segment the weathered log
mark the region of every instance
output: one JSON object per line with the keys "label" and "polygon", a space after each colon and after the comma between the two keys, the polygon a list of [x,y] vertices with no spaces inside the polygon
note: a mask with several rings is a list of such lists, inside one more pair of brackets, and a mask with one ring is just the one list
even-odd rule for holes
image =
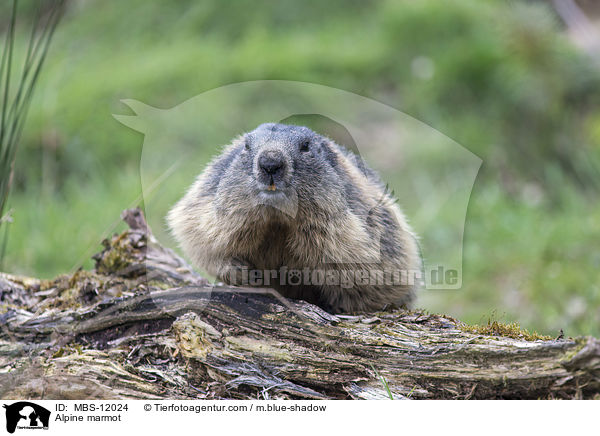
{"label": "weathered log", "polygon": [[0,274],[0,299],[3,309],[0,318],[0,397],[5,398],[53,399],[156,398],[184,399],[201,398],[366,398],[475,398],[591,398],[600,396],[600,340],[590,337],[552,339],[496,323],[482,327],[469,326],[450,317],[417,311],[392,311],[352,316],[332,315],[313,305],[300,301],[289,301],[268,290],[214,286],[191,269],[179,256],[156,242],[138,209],[123,213],[130,229],[103,242],[104,250],[95,256],[96,268],[48,281]]}

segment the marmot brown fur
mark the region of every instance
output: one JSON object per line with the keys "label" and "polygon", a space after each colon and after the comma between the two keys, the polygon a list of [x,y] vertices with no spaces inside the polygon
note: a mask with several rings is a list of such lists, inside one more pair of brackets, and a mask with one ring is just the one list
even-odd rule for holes
{"label": "marmot brown fur", "polygon": [[304,299],[335,313],[379,310],[391,303],[408,307],[420,280],[421,262],[417,241],[402,212],[375,172],[366,166],[360,157],[306,127],[269,123],[239,137],[208,165],[182,199],[170,210],[167,219],[173,234],[185,253],[195,265],[227,283],[272,287],[288,298]]}

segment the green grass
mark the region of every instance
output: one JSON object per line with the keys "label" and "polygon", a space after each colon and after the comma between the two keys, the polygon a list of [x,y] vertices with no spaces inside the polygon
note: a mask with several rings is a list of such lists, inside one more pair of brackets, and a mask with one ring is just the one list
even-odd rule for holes
{"label": "green grass", "polygon": [[0,268],[4,260],[8,230],[8,224],[12,219],[10,212],[4,213],[12,185],[16,152],[20,143],[21,134],[27,115],[33,91],[48,51],[49,44],[62,14],[63,1],[59,1],[49,4],[49,9],[46,14],[40,13],[35,15],[27,42],[27,48],[22,44],[22,53],[15,53],[15,38],[17,34],[17,20],[20,10],[18,0],[13,0],[11,6],[5,5],[1,8],[6,11],[5,16],[9,17],[6,23],[2,53],[0,57],[0,131],[0,228],[3,232],[3,237],[0,242]]}
{"label": "green grass", "polygon": [[505,322],[519,322],[523,327],[556,337],[561,328],[567,335],[600,334],[600,253],[592,247],[600,246],[600,204],[588,200],[571,187],[565,186],[560,210],[542,203],[534,207],[530,202],[512,198],[494,187],[476,186],[470,204],[466,225],[463,279],[463,289],[456,291],[425,291],[421,303],[430,310],[449,313],[468,323],[485,324],[490,317]]}
{"label": "green grass", "polygon": [[90,256],[100,251],[100,240],[126,228],[119,218],[122,210],[140,203],[139,173],[135,166],[121,168],[103,182],[80,184],[74,181],[69,181],[58,194],[51,195],[39,189],[13,195],[11,203],[13,211],[13,222],[9,233],[6,270],[14,273],[52,279],[57,274],[73,272],[81,266],[88,268],[94,266]]}
{"label": "green grass", "polygon": [[[424,291],[418,305],[432,311],[448,313],[470,323],[484,324],[491,318],[555,336],[562,327],[567,335],[600,334],[600,206],[598,202],[600,139],[600,73],[572,47],[546,5],[516,2],[463,0],[450,1],[290,2],[265,3],[241,1],[224,10],[218,2],[123,2],[95,0],[70,9],[57,31],[35,95],[18,153],[14,188],[10,203],[15,221],[10,225],[5,270],[48,278],[90,264],[89,258],[103,237],[118,227],[118,214],[140,196],[139,159],[144,137],[118,123],[111,115],[131,113],[119,100],[130,97],[160,108],[168,108],[213,87],[246,80],[281,79],[320,83],[378,99],[420,119],[479,155],[485,161],[471,197],[465,231],[463,290],[451,291]],[[415,59],[433,64],[432,77],[421,74]],[[439,198],[417,199],[434,204]],[[423,161],[424,168],[439,163]],[[209,157],[217,149],[202,151]],[[439,232],[440,241],[449,236]]]}

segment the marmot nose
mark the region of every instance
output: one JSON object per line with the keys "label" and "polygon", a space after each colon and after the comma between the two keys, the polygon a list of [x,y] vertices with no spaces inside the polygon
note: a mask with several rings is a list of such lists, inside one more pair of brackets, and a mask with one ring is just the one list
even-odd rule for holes
{"label": "marmot nose", "polygon": [[258,161],[258,165],[262,171],[269,175],[275,175],[279,173],[284,169],[285,163],[283,157],[270,155],[264,155],[259,157]]}

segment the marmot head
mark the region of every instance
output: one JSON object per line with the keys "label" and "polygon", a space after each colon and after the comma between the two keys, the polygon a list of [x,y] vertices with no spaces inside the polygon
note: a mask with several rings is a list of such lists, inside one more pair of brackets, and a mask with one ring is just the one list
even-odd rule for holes
{"label": "marmot head", "polygon": [[257,206],[266,205],[285,212],[293,218],[299,206],[322,205],[334,197],[340,183],[336,179],[335,167],[337,160],[331,141],[306,127],[271,123],[267,123],[244,135],[237,142],[230,164],[222,175],[226,180],[221,181],[218,189],[227,188],[227,192],[221,191],[217,197],[226,201],[222,206],[231,210],[236,207],[234,203],[236,199],[239,206],[248,206],[247,202],[238,203],[242,197]]}

